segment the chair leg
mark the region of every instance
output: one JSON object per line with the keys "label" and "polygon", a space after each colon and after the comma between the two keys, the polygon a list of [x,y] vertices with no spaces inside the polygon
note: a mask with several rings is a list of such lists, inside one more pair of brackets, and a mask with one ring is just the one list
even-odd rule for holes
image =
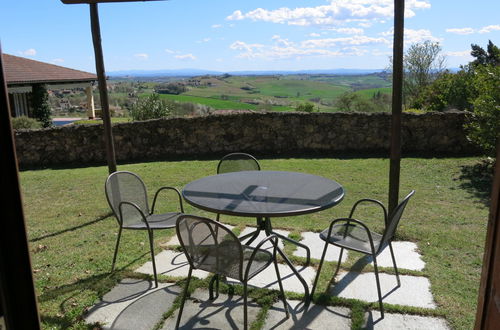
{"label": "chair leg", "polygon": [[391,242],[390,241],[389,246],[392,260],[396,275],[397,281],[397,287],[400,287],[401,285],[399,273],[396,262],[392,246]]}
{"label": "chair leg", "polygon": [[243,285],[243,289],[244,307],[244,330],[247,330],[248,328],[248,324],[247,307],[247,299],[248,301],[247,294],[247,282],[244,282]]}
{"label": "chair leg", "polygon": [[176,325],[175,329],[178,329],[179,327],[180,322],[184,306],[187,295],[192,272],[192,267],[190,266],[189,268],[188,275],[185,286],[182,299],[180,308],[179,309]]}
{"label": "chair leg", "polygon": [[155,287],[158,287],[157,273],[155,259],[154,249],[153,232],[151,229],[149,232],[148,230],[149,241],[150,245],[150,249],[152,261],[153,270],[155,283]]}
{"label": "chair leg", "polygon": [[287,306],[286,297],[284,291],[280,274],[278,266],[276,259],[276,251],[274,254],[274,258],[273,262],[274,264],[277,277],[279,285],[280,291],[282,298],[283,303],[284,305],[284,309],[286,316],[287,320],[289,317],[289,312]]}
{"label": "chair leg", "polygon": [[311,293],[311,297],[312,299],[317,285],[317,282],[319,278],[322,267],[329,243],[326,240],[323,252],[321,257],[320,262],[315,280],[313,286]]}
{"label": "chair leg", "polygon": [[373,253],[373,258],[375,274],[376,279],[377,289],[378,294],[379,304],[381,315],[381,319],[385,318],[384,317],[384,309],[382,299],[381,289],[379,277],[378,268],[376,257],[375,253],[374,255]]}
{"label": "chair leg", "polygon": [[122,228],[121,226],[119,229],[117,240],[116,242],[114,254],[112,264],[112,272],[114,271],[116,259],[119,246],[121,236]]}
{"label": "chair leg", "polygon": [[[211,279],[209,285],[209,300],[213,300],[219,297],[219,284],[220,278],[219,280],[219,275],[215,274]],[[214,293],[214,282],[215,284],[215,296]]]}

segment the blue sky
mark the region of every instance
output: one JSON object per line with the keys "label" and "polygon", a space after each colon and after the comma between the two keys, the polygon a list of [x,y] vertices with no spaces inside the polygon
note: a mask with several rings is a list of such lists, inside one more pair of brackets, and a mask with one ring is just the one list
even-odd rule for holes
{"label": "blue sky", "polygon": [[[354,68],[369,69],[387,68],[392,50],[393,0],[387,0],[214,0],[210,1],[190,0],[161,1],[99,4],[99,10],[106,71],[138,69],[147,70],[193,68],[223,71],[248,70],[288,70]],[[0,1],[0,39],[3,52],[86,71],[95,72],[88,5],[64,5],[58,0],[31,0],[9,1]],[[470,44],[474,43],[485,47],[489,39],[500,46],[500,0],[471,1],[467,0],[406,0],[405,46],[427,40],[439,42],[448,67],[457,67],[470,61]]]}

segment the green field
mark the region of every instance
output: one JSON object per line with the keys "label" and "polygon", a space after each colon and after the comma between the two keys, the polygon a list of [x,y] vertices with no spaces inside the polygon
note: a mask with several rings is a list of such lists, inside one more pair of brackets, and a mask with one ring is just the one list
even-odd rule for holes
{"label": "green field", "polygon": [[390,93],[390,81],[382,75],[370,74],[372,75],[345,76],[327,75],[297,75],[229,76],[207,76],[190,78],[182,81],[187,84],[188,90],[180,95],[168,94],[162,94],[162,97],[179,102],[195,103],[209,106],[216,110],[253,110],[282,111],[294,111],[299,104],[312,103],[317,111],[331,112],[338,111],[335,105],[336,99],[345,92],[354,92],[369,100],[376,92],[380,91],[385,94]]}

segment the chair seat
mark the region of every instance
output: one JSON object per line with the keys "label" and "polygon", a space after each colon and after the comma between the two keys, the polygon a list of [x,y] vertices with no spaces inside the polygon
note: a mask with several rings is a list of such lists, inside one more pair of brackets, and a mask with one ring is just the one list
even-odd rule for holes
{"label": "chair seat", "polygon": [[[223,248],[224,242],[220,243],[218,250],[213,245],[207,246],[207,245],[197,247],[199,255],[198,259],[193,261],[197,269],[198,268],[210,272],[226,276],[234,279],[241,280],[239,272],[240,269],[239,258],[235,256],[236,251],[234,249],[232,245],[227,248]],[[268,266],[273,260],[272,254],[269,251],[258,249],[249,270],[248,279],[250,279]],[[243,262],[242,266],[243,272],[243,277],[251,256],[255,249],[253,247],[242,245],[243,253]],[[217,257],[219,261],[219,267],[217,267]],[[203,249],[205,253],[200,253]]]}
{"label": "chair seat", "polygon": [[[344,223],[339,223],[333,226],[331,235],[328,237],[328,228],[320,233],[320,238],[325,241],[328,240],[329,243],[367,254],[372,254],[370,243],[366,230],[362,227],[351,222],[352,223],[342,222]],[[382,239],[382,235],[374,232],[370,232],[373,240],[374,248],[376,253],[378,252],[380,243]]]}
{"label": "chair seat", "polygon": [[[151,229],[161,229],[174,228],[177,220],[184,213],[176,212],[168,212],[170,213],[157,214],[153,214],[146,217],[146,219]],[[143,221],[132,224],[123,226],[123,228],[132,229],[143,229],[147,228],[146,224]]]}

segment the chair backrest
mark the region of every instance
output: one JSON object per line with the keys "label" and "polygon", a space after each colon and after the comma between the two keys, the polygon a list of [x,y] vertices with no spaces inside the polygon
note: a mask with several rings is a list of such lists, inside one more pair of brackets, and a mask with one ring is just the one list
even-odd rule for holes
{"label": "chair backrest", "polygon": [[391,213],[388,217],[385,230],[382,237],[381,242],[378,249],[380,251],[392,240],[395,234],[398,225],[401,219],[404,210],[410,198],[414,195],[415,191],[413,189],[397,206]]}
{"label": "chair backrest", "polygon": [[211,219],[190,215],[184,215],[178,218],[176,225],[177,236],[189,262],[191,267],[226,276],[240,280],[243,278],[243,250],[240,242],[234,233],[222,224]]}
{"label": "chair backrest", "polygon": [[[121,222],[123,226],[131,225],[142,222],[143,220],[139,212],[131,206],[126,204],[123,205],[120,213],[120,203],[125,202],[134,203],[146,216],[149,215],[149,209],[147,197],[147,192],[145,184],[139,176],[131,172],[125,171],[119,171],[111,174],[108,177],[105,184],[105,189],[107,200],[113,212],[119,223]],[[121,214],[124,218],[119,218]]]}
{"label": "chair backrest", "polygon": [[244,171],[250,171],[254,170],[258,171],[260,170],[260,166],[256,158],[249,154],[243,153],[230,153],[223,157],[219,162],[217,168],[217,174],[233,172]]}

